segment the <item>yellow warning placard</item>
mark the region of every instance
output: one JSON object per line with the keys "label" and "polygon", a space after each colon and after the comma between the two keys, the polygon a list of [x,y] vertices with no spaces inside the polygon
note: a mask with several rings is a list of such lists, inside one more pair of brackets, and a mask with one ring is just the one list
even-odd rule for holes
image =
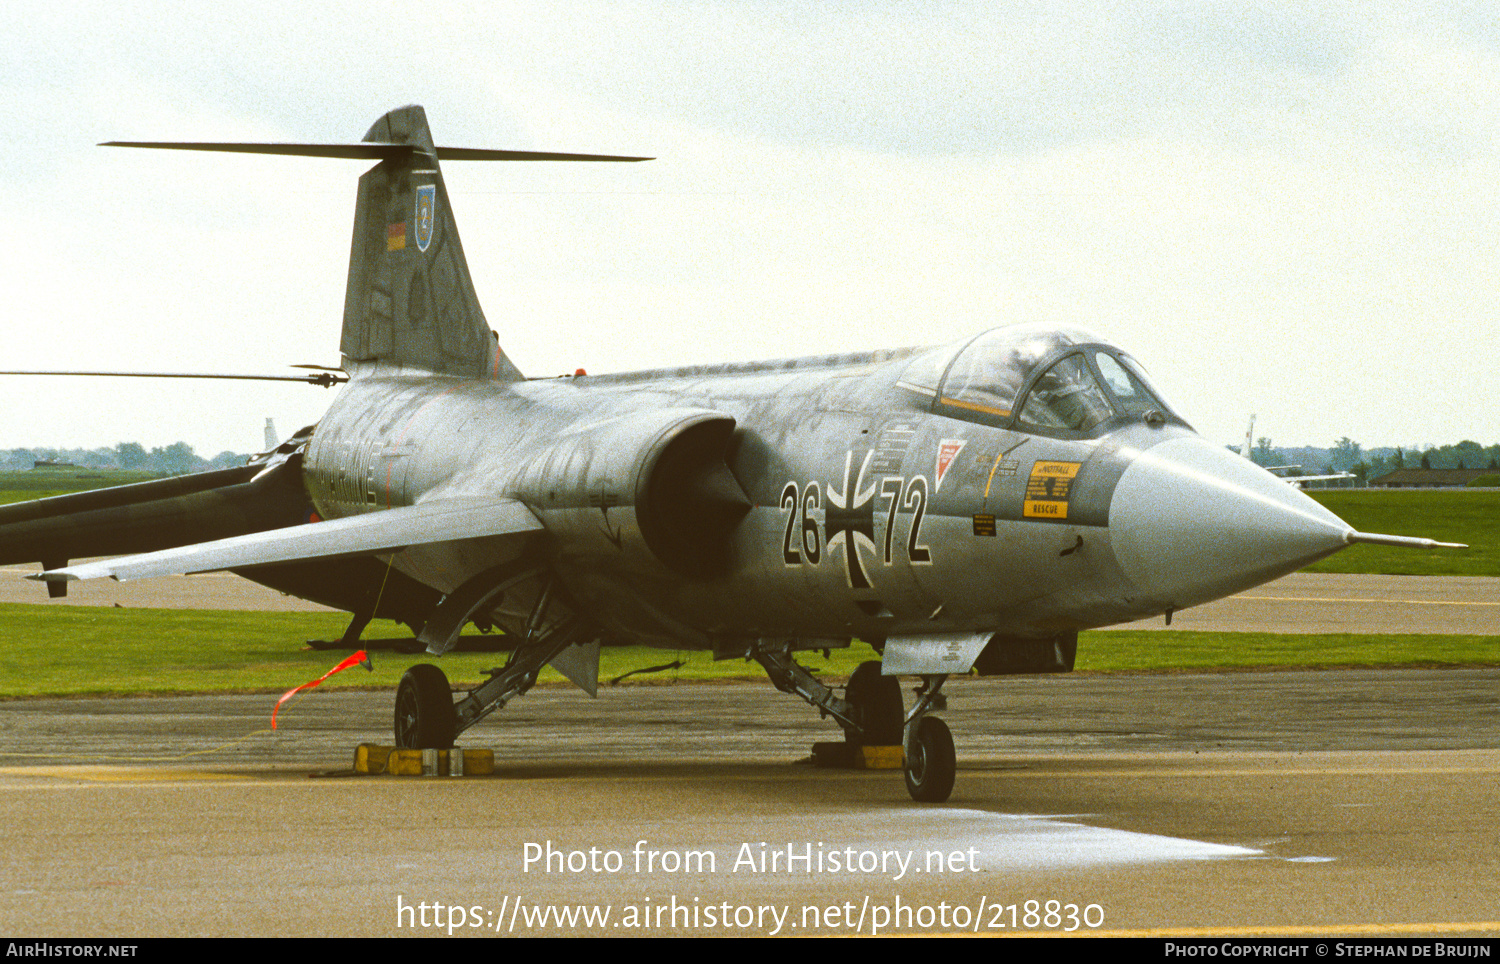
{"label": "yellow warning placard", "polygon": [[1036,461],[1027,480],[1027,486],[1023,503],[1023,517],[1030,518],[1065,520],[1068,513],[1068,502],[1073,481],[1081,468],[1082,462]]}

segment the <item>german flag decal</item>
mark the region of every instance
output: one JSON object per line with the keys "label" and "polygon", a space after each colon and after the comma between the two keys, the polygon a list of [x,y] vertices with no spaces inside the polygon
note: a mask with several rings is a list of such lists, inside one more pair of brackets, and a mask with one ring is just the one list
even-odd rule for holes
{"label": "german flag decal", "polygon": [[402,250],[406,247],[406,221],[389,225],[388,230],[387,248],[388,252]]}

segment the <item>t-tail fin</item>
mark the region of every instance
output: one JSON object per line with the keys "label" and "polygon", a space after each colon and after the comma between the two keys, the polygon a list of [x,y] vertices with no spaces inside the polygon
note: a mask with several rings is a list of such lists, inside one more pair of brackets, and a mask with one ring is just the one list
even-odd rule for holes
{"label": "t-tail fin", "polygon": [[410,105],[390,112],[375,123],[363,139],[368,142],[407,145],[412,149],[392,154],[360,178],[354,225],[341,345],[346,368],[352,375],[371,366],[380,371],[409,369],[471,377],[488,376],[511,382],[523,376],[505,356],[486,322],[473,287],[423,109]]}
{"label": "t-tail fin", "polygon": [[377,121],[359,144],[272,144],[148,142],[109,142],[105,145],[379,160],[359,181],[341,344],[344,366],[350,375],[412,371],[513,381],[524,377],[505,355],[485,319],[474,290],[439,167],[438,160],[641,161],[650,158],[435,147],[422,107],[413,105],[391,111]]}

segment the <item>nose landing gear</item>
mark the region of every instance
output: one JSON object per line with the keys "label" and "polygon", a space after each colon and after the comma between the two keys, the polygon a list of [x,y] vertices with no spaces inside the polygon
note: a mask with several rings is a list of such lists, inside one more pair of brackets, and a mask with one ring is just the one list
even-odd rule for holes
{"label": "nose landing gear", "polygon": [[907,745],[904,772],[906,786],[912,798],[920,802],[944,802],[950,796],[956,778],[956,754],[950,730],[942,720],[937,718],[927,718],[920,721],[913,739]]}
{"label": "nose landing gear", "polygon": [[947,675],[924,675],[922,685],[916,690],[917,702],[906,722],[904,743],[905,757],[904,775],[908,792],[914,800],[921,802],[944,802],[950,797],[956,777],[956,754],[951,732],[942,719],[927,716],[928,710],[945,708],[947,699],[939,692]]}
{"label": "nose landing gear", "polygon": [[[832,754],[838,765],[849,766],[865,746],[903,746],[905,783],[912,798],[920,802],[942,803],[950,797],[956,778],[956,754],[950,730],[940,719],[927,716],[928,712],[946,708],[946,699],[940,691],[947,674],[924,674],[916,693],[917,701],[911,713],[906,715],[900,685],[895,676],[883,675],[881,661],[863,662],[852,674],[842,699],[793,659],[790,641],[760,640],[745,654],[761,663],[776,688],[798,696],[819,709],[821,715],[834,717],[845,731],[844,753]],[[815,759],[824,746],[840,750],[838,744],[816,744]]]}

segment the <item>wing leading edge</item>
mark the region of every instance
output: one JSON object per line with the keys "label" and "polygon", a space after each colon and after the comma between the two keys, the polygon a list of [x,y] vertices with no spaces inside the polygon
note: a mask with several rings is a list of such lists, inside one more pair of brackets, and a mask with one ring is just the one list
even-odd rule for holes
{"label": "wing leading edge", "polygon": [[188,574],[326,557],[392,551],[416,545],[525,533],[542,529],[542,525],[522,503],[508,499],[448,498],[341,519],[253,533],[209,542],[49,570],[27,577],[50,582],[108,577],[121,581],[177,574]]}

